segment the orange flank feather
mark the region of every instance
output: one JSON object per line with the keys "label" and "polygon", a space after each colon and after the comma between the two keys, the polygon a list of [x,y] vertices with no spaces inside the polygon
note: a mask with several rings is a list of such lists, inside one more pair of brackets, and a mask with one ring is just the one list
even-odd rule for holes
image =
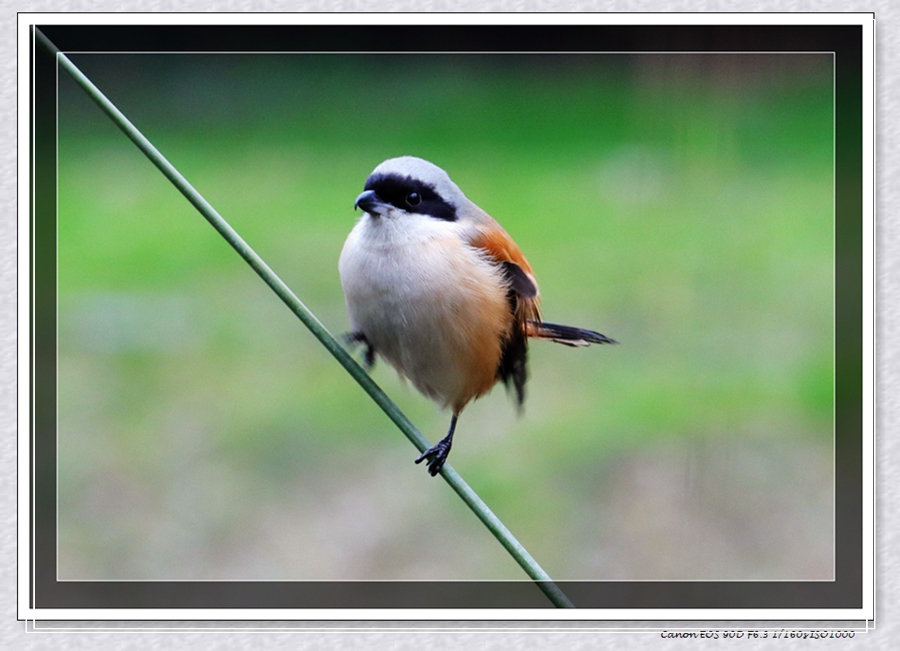
{"label": "orange flank feather", "polygon": [[539,289],[530,264],[519,247],[502,227],[495,224],[491,227],[479,229],[469,241],[470,245],[483,251],[489,259],[499,264],[509,263],[519,269],[530,284],[532,292],[517,291],[516,283],[512,283],[516,296],[516,302],[514,314],[516,325],[524,330],[525,324],[529,321],[540,322]]}
{"label": "orange flank feather", "polygon": [[508,318],[509,325],[502,343],[502,351],[495,378],[514,390],[517,405],[521,408],[525,398],[524,390],[527,377],[526,367],[529,324],[540,324],[539,290],[530,265],[519,247],[501,227],[491,220],[489,224],[481,226],[468,243],[481,251],[490,260],[496,263],[507,282]]}
{"label": "orange flank feather", "polygon": [[492,227],[479,229],[470,240],[470,245],[483,250],[493,259],[499,262],[508,261],[516,264],[533,277],[533,270],[519,247],[499,224]]}

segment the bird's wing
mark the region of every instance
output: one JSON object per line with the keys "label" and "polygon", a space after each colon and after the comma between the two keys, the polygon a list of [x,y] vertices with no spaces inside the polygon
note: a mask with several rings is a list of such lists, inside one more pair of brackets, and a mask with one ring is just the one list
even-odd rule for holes
{"label": "bird's wing", "polygon": [[498,265],[508,282],[508,297],[512,319],[512,327],[504,345],[501,361],[498,370],[499,377],[508,387],[511,380],[516,393],[517,402],[520,407],[524,400],[524,388],[526,380],[527,342],[530,324],[540,324],[539,290],[530,265],[521,250],[505,231],[498,224],[491,227],[475,231],[469,240],[469,244]]}
{"label": "bird's wing", "polygon": [[518,246],[512,239],[498,224],[493,227],[475,230],[469,238],[468,243],[475,248],[483,252],[486,257],[499,265],[510,286],[510,290],[515,294],[517,298],[529,305],[529,310],[538,313],[538,305],[539,289],[531,266]]}

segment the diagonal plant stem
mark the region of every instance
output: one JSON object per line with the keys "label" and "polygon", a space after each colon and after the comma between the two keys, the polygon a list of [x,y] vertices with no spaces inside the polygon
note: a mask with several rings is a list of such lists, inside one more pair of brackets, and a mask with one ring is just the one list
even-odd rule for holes
{"label": "diagonal plant stem", "polygon": [[[431,446],[428,441],[303,303],[185,178],[127,118],[38,28],[34,29],[37,41],[57,58],[57,62],[172,183],[269,286],[391,419],[421,453]],[[446,463],[440,473],[443,477],[557,608],[574,608],[573,604],[527,551],[455,470]]]}

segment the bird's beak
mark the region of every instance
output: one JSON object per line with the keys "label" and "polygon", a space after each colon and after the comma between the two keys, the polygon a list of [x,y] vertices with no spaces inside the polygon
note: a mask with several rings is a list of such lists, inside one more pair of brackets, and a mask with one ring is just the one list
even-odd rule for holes
{"label": "bird's beak", "polygon": [[357,198],[354,205],[354,209],[359,208],[370,214],[375,215],[381,214],[383,211],[384,203],[377,195],[374,190],[368,190],[361,193]]}

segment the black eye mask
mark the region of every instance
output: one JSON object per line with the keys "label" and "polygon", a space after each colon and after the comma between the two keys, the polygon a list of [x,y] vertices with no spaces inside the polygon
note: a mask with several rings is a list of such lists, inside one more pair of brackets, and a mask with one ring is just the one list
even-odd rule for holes
{"label": "black eye mask", "polygon": [[381,200],[405,211],[422,214],[445,221],[454,221],[458,219],[455,207],[446,201],[438,194],[433,186],[408,176],[401,176],[397,174],[374,174],[368,178],[364,190],[373,190]]}

